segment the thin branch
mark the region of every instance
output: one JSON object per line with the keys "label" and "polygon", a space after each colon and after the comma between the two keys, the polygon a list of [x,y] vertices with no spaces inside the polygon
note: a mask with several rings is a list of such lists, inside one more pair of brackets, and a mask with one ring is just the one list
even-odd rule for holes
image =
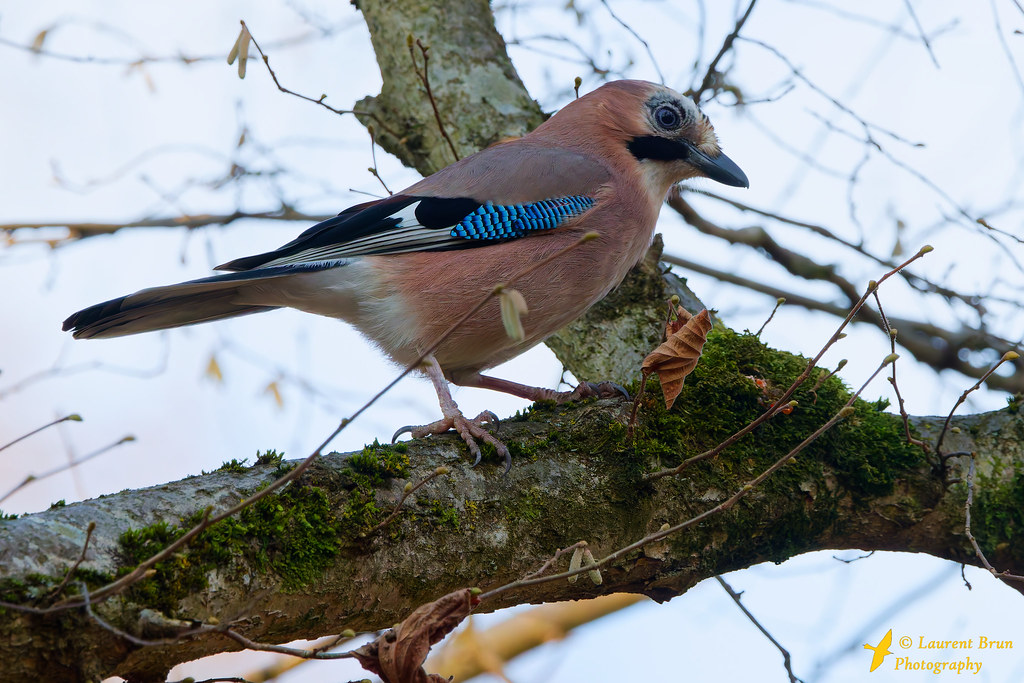
{"label": "thin branch", "polygon": [[643,45],[662,85],[666,85],[666,80],[662,71],[652,51],[648,42],[644,39],[629,25],[616,14],[612,9],[607,0],[600,0],[600,1],[614,21],[615,21],[626,30],[637,40]]}
{"label": "thin branch", "polygon": [[[0,44],[39,57],[80,64],[104,66],[123,66],[134,69],[150,64],[176,63],[186,66],[206,62],[221,62],[224,58],[223,54],[190,56],[183,54],[155,56],[141,54],[137,57],[113,57],[81,55],[51,51],[43,48],[41,43],[23,44],[0,36]],[[333,32],[320,29],[267,43],[268,48],[284,48],[294,46],[308,46],[311,40],[323,40],[333,37]],[[57,26],[51,26],[36,36],[38,40],[41,33],[52,34]]]}
{"label": "thin branch", "polygon": [[51,427],[66,421],[82,422],[81,416],[77,414],[70,414],[57,419],[43,425],[1,446],[0,447],[0,452],[22,441]]}
{"label": "thin branch", "polygon": [[903,0],[916,28],[920,38],[925,46],[932,61],[936,68],[941,68],[934,53],[930,42],[913,7],[911,0]]}
{"label": "thin branch", "polygon": [[181,227],[192,229],[216,225],[224,226],[241,219],[318,222],[328,219],[333,216],[305,214],[287,206],[283,206],[276,210],[259,212],[236,211],[228,214],[198,214],[160,217],[131,221],[111,223],[86,222],[72,223],[55,221],[49,222],[33,222],[0,224],[0,231],[12,232],[16,230],[33,229],[65,228],[69,233],[65,240],[112,234],[126,228],[176,228]]}
{"label": "thin branch", "polygon": [[1022,93],[1024,93],[1024,80],[1011,51],[1004,36],[995,0],[990,0],[996,34],[1000,44]]}
{"label": "thin branch", "polygon": [[741,594],[736,592],[719,574],[714,577],[744,614],[773,645],[779,650],[783,657],[783,661],[790,683],[804,683],[802,679],[798,678],[793,671],[791,661],[791,656],[788,650],[781,645],[772,635],[743,604],[741,600]]}
{"label": "thin branch", "polygon": [[674,189],[669,193],[668,205],[674,210],[690,225],[702,232],[722,239],[732,244],[741,244],[762,251],[792,274],[805,279],[820,280],[834,284],[851,304],[858,299],[859,293],[853,283],[839,275],[834,266],[820,264],[805,256],[784,247],[771,237],[768,232],[759,226],[737,229],[724,228],[704,218],[684,199],[678,190]]}
{"label": "thin branch", "polygon": [[934,447],[937,454],[944,459],[949,456],[943,456],[941,448],[944,439],[949,429],[950,423],[957,408],[965,402],[969,394],[979,389],[986,379],[995,372],[997,368],[1005,362],[1015,360],[1020,357],[1016,351],[1007,351],[976,383],[964,391],[955,403],[947,416],[942,429]]}
{"label": "thin branch", "polygon": [[1016,575],[1005,571],[1000,572],[994,568],[985,556],[971,530],[971,513],[974,495],[974,489],[975,465],[976,457],[974,453],[970,453],[966,483],[967,489],[967,498],[965,502],[965,534],[969,540],[980,562],[993,576],[1000,579],[1024,582],[1024,576]]}
{"label": "thin branch", "polygon": [[[923,441],[912,436],[909,421],[909,415],[906,410],[904,400],[898,386],[896,370],[896,363],[893,363],[891,375],[888,379],[893,388],[896,395],[907,442],[923,449],[925,453],[930,453],[930,447]],[[890,326],[889,322],[885,315],[877,289],[873,294],[885,330],[889,336],[892,353],[896,353],[896,342],[898,330]]]}
{"label": "thin branch", "polygon": [[[920,361],[938,370],[952,369],[974,379],[984,374],[984,370],[965,361],[957,353],[957,349],[1004,349],[1014,346],[1013,342],[997,337],[986,331],[970,328],[954,333],[929,323],[905,319],[889,318],[901,331],[900,344],[909,351]],[[843,317],[848,309],[836,304],[819,301],[790,290],[786,290],[736,275],[732,273],[666,253],[661,259],[667,263],[776,298],[785,297],[788,304],[828,313],[837,317]],[[1013,392],[1024,391],[1024,377],[1018,372],[1008,378],[997,375],[987,377],[988,387]],[[881,318],[871,309],[863,306],[855,317],[855,321],[881,327]]]}
{"label": "thin branch", "polygon": [[54,590],[49,593],[48,598],[52,599],[58,596],[69,582],[78,568],[85,559],[92,535],[96,528],[96,523],[92,520],[88,526],[85,540],[79,557],[67,571],[64,578],[61,582]]}
{"label": "thin branch", "polygon": [[[460,160],[460,156],[443,123],[438,106],[433,94],[430,83],[428,69],[429,59],[428,52],[430,48],[422,43],[421,39],[416,39],[414,44],[410,35],[408,43],[408,48],[414,71],[424,87],[440,132],[450,149],[456,161]],[[423,67],[421,71],[418,65],[413,48],[415,44],[419,49],[423,59]]]}
{"label": "thin branch", "polygon": [[449,469],[441,465],[428,475],[415,484],[407,484],[402,495],[395,505],[392,512],[383,520],[366,532],[363,536],[369,536],[386,526],[400,514],[403,504],[410,495],[427,483],[437,477],[448,473]]}
{"label": "thin branch", "polygon": [[223,629],[221,633],[246,648],[252,650],[270,652],[298,657],[305,659],[332,660],[352,658],[354,656],[352,652],[328,652],[318,649],[305,649],[259,642],[250,639],[231,629]]}
{"label": "thin branch", "polygon": [[118,441],[108,445],[76,460],[58,466],[39,474],[31,474],[27,476],[21,482],[5,493],[0,498],[0,504],[21,489],[30,484],[68,470],[84,463],[109,451],[125,443],[134,441],[136,437],[128,435]]}
{"label": "thin branch", "polygon": [[357,110],[350,110],[338,109],[325,103],[326,95],[322,95],[318,98],[313,98],[289,89],[283,86],[269,63],[269,59],[243,20],[241,24],[244,30],[249,31],[249,36],[260,55],[275,85],[281,92],[318,105],[338,115],[352,114],[364,116],[372,119],[391,134],[397,135],[385,122],[379,119],[374,113]]}
{"label": "thin branch", "polygon": [[[884,267],[891,268],[896,264],[890,259],[881,258],[867,250],[862,243],[853,242],[840,236],[824,226],[794,219],[774,212],[749,205],[735,199],[702,189],[686,188],[680,186],[681,189],[707,196],[726,203],[740,211],[754,213],[786,225],[802,228],[846,247]],[[969,306],[983,316],[984,311],[983,300],[993,300],[993,296],[977,294],[962,294],[914,273],[908,270],[900,271],[900,276],[912,287],[920,292],[937,294],[948,300],[957,300]],[[1008,299],[995,299],[1016,306],[1022,305],[1020,301]]]}
{"label": "thin branch", "polygon": [[716,70],[721,59],[732,49],[734,43],[756,4],[756,0],[751,0],[745,11],[737,21],[731,33],[727,35],[718,52],[709,65],[699,87],[687,93],[699,104],[703,93],[712,88],[721,74]]}
{"label": "thin branch", "polygon": [[765,321],[755,334],[754,337],[760,338],[761,334],[774,317],[774,316],[779,309],[786,301],[785,297],[780,297],[776,299],[776,303],[767,319]]}
{"label": "thin branch", "polygon": [[376,152],[375,154],[376,148],[375,130],[372,124],[371,124],[366,127],[370,136],[372,165],[368,170],[381,184],[390,197],[393,193],[380,175],[377,167]]}

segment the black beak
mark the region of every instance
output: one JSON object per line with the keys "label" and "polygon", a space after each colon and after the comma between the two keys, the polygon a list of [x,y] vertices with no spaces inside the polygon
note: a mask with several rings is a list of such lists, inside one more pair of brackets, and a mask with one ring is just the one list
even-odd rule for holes
{"label": "black beak", "polygon": [[712,158],[693,146],[688,145],[689,151],[688,162],[699,170],[708,178],[730,186],[748,188],[749,184],[748,178],[738,165],[722,152],[716,158]]}

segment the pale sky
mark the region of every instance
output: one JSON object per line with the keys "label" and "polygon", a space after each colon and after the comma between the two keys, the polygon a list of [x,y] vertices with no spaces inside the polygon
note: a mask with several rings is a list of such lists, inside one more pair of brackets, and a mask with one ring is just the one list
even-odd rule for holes
{"label": "pale sky", "polygon": [[[300,43],[270,47],[271,63],[286,86],[344,108],[379,89],[380,77],[361,16],[345,2],[110,3],[91,0],[19,5],[0,14],[0,38],[24,45],[50,25],[44,48],[60,55],[128,60],[181,54],[212,57],[187,67],[173,60],[138,67],[38,56],[1,44],[5,95],[0,100],[0,222],[117,221],[172,214],[274,209],[280,191],[309,213],[332,213],[384,191],[369,173],[370,142],[359,123],[278,92],[257,61],[242,81],[224,59],[244,19],[263,46],[307,35]],[[138,337],[81,343],[60,332],[60,321],[79,308],[135,290],[206,275],[214,264],[281,245],[307,226],[251,221],[197,231],[140,229],[63,246],[20,244],[0,251],[0,309],[7,321],[0,332],[0,445],[58,416],[78,411],[86,421],[50,430],[0,454],[0,488],[130,435],[138,439],[70,472],[25,489],[3,503],[5,512],[33,512],[59,499],[73,500],[170,481],[273,447],[300,458],[399,371],[352,330],[332,320],[286,311]],[[861,2],[854,11],[900,26],[908,38],[825,11],[811,2],[766,2],[757,6],[744,34],[778,48],[811,82],[876,126],[869,131],[886,153],[924,174],[935,188],[873,151],[851,193],[846,178],[860,163],[865,147],[820,122],[861,137],[865,131],[761,46],[740,42],[733,77],[750,101],[794,89],[777,101],[734,108],[728,95],[706,106],[725,149],[752,180],[749,191],[698,182],[700,188],[827,227],[888,257],[894,246],[897,219],[908,223],[900,238],[907,255],[928,243],[936,248],[918,271],[965,291],[1013,295],[1024,278],[1011,259],[1024,260],[1019,243],[1003,250],[969,224],[941,220],[961,207],[978,216],[1008,205],[991,223],[1019,237],[1022,233],[1022,99],[1024,88],[1010,67],[987,4],[914,3],[940,66],[936,69],[903,3]],[[821,552],[730,576],[748,606],[792,652],[797,674],[809,681],[862,680],[868,655],[858,644],[832,668],[815,674],[815,665],[860,637],[875,644],[887,630],[949,638],[982,631],[1021,643],[1016,653],[992,654],[974,681],[1018,681],[1024,676],[1024,628],[1006,606],[1021,597],[978,571],[966,571],[975,589],[967,592],[954,565],[923,557],[884,553],[849,565]],[[785,680],[780,657],[715,584],[706,582],[666,605],[645,605],[604,620],[510,665],[508,675],[518,683],[554,680]],[[607,65],[633,78],[659,79],[645,49],[596,2],[576,3],[589,17],[581,26],[557,2],[502,12],[498,22],[525,84],[549,111],[566,103],[574,76],[584,76],[584,91],[600,84],[567,46],[542,36],[567,36]],[[696,52],[696,2],[610,2],[616,13],[646,39],[668,85],[686,90]],[[793,279],[752,251],[700,236],[665,208],[659,228],[668,252],[830,301],[837,297],[832,287]],[[341,451],[389,437],[398,425],[436,420],[438,407],[429,382],[408,378],[332,444]],[[899,366],[900,386],[912,415],[947,412],[972,379],[922,368],[905,352]],[[732,327],[758,329],[775,301],[680,271]],[[837,321],[784,306],[762,336],[772,346],[813,355]],[[772,229],[779,242],[832,264],[861,287],[886,270],[797,229]],[[860,326],[822,362],[827,366],[849,357],[843,378],[857,386],[889,351],[883,334]],[[562,371],[551,353],[541,346],[493,372],[521,382],[555,387]],[[888,313],[951,324],[950,313],[895,282],[881,293]],[[459,389],[453,394],[468,415],[487,409],[508,416],[526,403],[491,391]],[[1008,50],[1024,64],[1023,14],[1011,2],[995,2]],[[707,32],[704,65],[732,26],[732,3],[708,3]],[[348,663],[311,663],[283,681],[359,678]],[[179,668],[175,676],[241,675],[253,665],[224,659]],[[766,224],[701,197],[693,200],[703,212],[731,228]],[[1014,306],[993,304],[995,328],[1012,340],[1024,335],[1024,318]],[[409,185],[418,176],[378,149],[378,169],[393,190]],[[191,186],[221,178],[233,161],[265,176],[215,191]],[[929,580],[939,586],[876,625],[878,613]],[[974,393],[962,413],[1004,407],[1004,394]],[[17,243],[62,236],[59,228],[42,234],[18,232]],[[878,380],[866,397],[889,396],[888,384]],[[215,357],[224,381],[212,381],[206,370]],[[900,673],[900,681],[935,680],[920,672]],[[266,390],[273,382],[282,391],[281,407]],[[294,172],[281,178],[267,172],[279,166]],[[904,145],[884,130],[925,146]],[[318,37],[309,22],[332,31]]]}

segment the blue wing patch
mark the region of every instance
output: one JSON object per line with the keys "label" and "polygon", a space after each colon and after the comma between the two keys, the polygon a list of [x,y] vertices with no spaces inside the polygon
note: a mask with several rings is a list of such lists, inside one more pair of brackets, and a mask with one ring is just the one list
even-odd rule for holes
{"label": "blue wing patch", "polygon": [[521,237],[531,231],[554,229],[567,220],[581,214],[593,206],[595,200],[586,196],[569,196],[524,204],[504,205],[485,204],[478,207],[455,225],[450,232],[451,236],[474,240],[498,240]]}

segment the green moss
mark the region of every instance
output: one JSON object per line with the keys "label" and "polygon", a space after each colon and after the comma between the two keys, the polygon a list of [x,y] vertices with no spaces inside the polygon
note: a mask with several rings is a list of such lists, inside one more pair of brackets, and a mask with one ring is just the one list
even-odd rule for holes
{"label": "green moss", "polygon": [[534,523],[541,519],[545,512],[545,495],[534,486],[527,490],[521,491],[505,504],[504,510],[506,519],[513,525],[518,525],[522,523]]}
{"label": "green moss", "polygon": [[[111,582],[114,578],[109,574],[89,569],[77,568],[59,594],[54,592],[64,580],[69,564],[59,576],[51,576],[35,573],[31,573],[20,579],[8,578],[0,578],[0,601],[18,604],[39,605],[51,604],[61,597],[80,593],[80,586],[83,582],[91,590]],[[0,608],[0,614],[5,613]]]}
{"label": "green moss", "polygon": [[5,513],[0,509],[0,521],[7,520],[14,520],[18,519],[19,515],[15,513]]}
{"label": "green moss", "polygon": [[403,478],[408,476],[409,462],[406,446],[380,444],[376,439],[373,443],[364,447],[361,451],[352,455],[347,462],[353,471],[365,475],[373,486],[381,486],[390,478]]}
{"label": "green moss", "polygon": [[[222,521],[197,535],[185,548],[155,565],[155,575],[134,585],[127,594],[133,601],[173,615],[179,602],[188,595],[207,586],[209,572],[237,569],[276,573],[281,579],[284,590],[297,589],[318,579],[337,553],[341,538],[342,522],[337,518],[323,488],[292,484],[280,493],[268,496],[247,507],[236,516]],[[163,522],[121,534],[117,553],[120,565],[119,575],[127,573],[139,563],[168,546],[201,520],[202,513],[198,512],[173,525]]]}
{"label": "green moss", "polygon": [[1024,544],[1016,541],[1024,536],[1024,472],[1016,471],[1008,481],[999,481],[992,477],[979,477],[975,483],[975,498],[972,510],[972,530],[987,558],[998,567],[1007,565],[1018,566],[1024,561]]}
{"label": "green moss", "polygon": [[62,508],[66,506],[66,502],[63,498],[49,505],[49,509],[53,510],[54,509]]}
{"label": "green moss", "polygon": [[357,487],[350,492],[348,500],[340,515],[346,535],[357,536],[373,527],[382,516],[382,512],[375,502],[375,489],[366,481],[357,480]]}
{"label": "green moss", "polygon": [[[636,431],[635,451],[656,466],[670,466],[713,447],[764,412],[806,368],[807,358],[770,349],[753,336],[724,329],[711,332],[699,363],[687,379],[672,411],[666,411],[654,380],[650,380]],[[884,403],[859,400],[854,403],[854,414],[825,433],[800,454],[795,465],[787,466],[769,481],[787,488],[811,476],[817,479],[825,465],[842,477],[845,488],[876,496],[890,492],[898,473],[923,462],[923,451],[905,442],[899,417],[881,412]],[[790,415],[778,414],[718,457],[712,466],[717,473],[748,478],[780,458],[839,411],[851,394],[838,378],[831,377],[813,391],[814,381],[806,381],[792,397],[799,403]]]}
{"label": "green moss", "polygon": [[[248,469],[248,457],[240,460],[234,458],[229,461],[222,462],[224,463],[214,471],[220,472],[245,473]],[[204,475],[209,473],[203,471]]]}
{"label": "green moss", "polygon": [[409,470],[409,461],[405,444],[382,444],[376,440],[371,444],[366,446],[346,460],[346,466],[343,471],[349,495],[340,516],[344,533],[351,537],[358,537],[374,526],[382,518],[383,512],[376,504],[376,491],[387,483],[388,479],[408,477]]}
{"label": "green moss", "polygon": [[257,456],[253,467],[260,466],[279,466],[283,463],[284,454],[279,452],[274,449],[269,449],[262,453],[257,452]]}
{"label": "green moss", "polygon": [[427,515],[421,519],[428,521],[430,526],[435,529],[439,528],[452,530],[456,531],[460,529],[461,522],[458,510],[452,505],[437,499],[420,500],[420,506],[426,509]]}

